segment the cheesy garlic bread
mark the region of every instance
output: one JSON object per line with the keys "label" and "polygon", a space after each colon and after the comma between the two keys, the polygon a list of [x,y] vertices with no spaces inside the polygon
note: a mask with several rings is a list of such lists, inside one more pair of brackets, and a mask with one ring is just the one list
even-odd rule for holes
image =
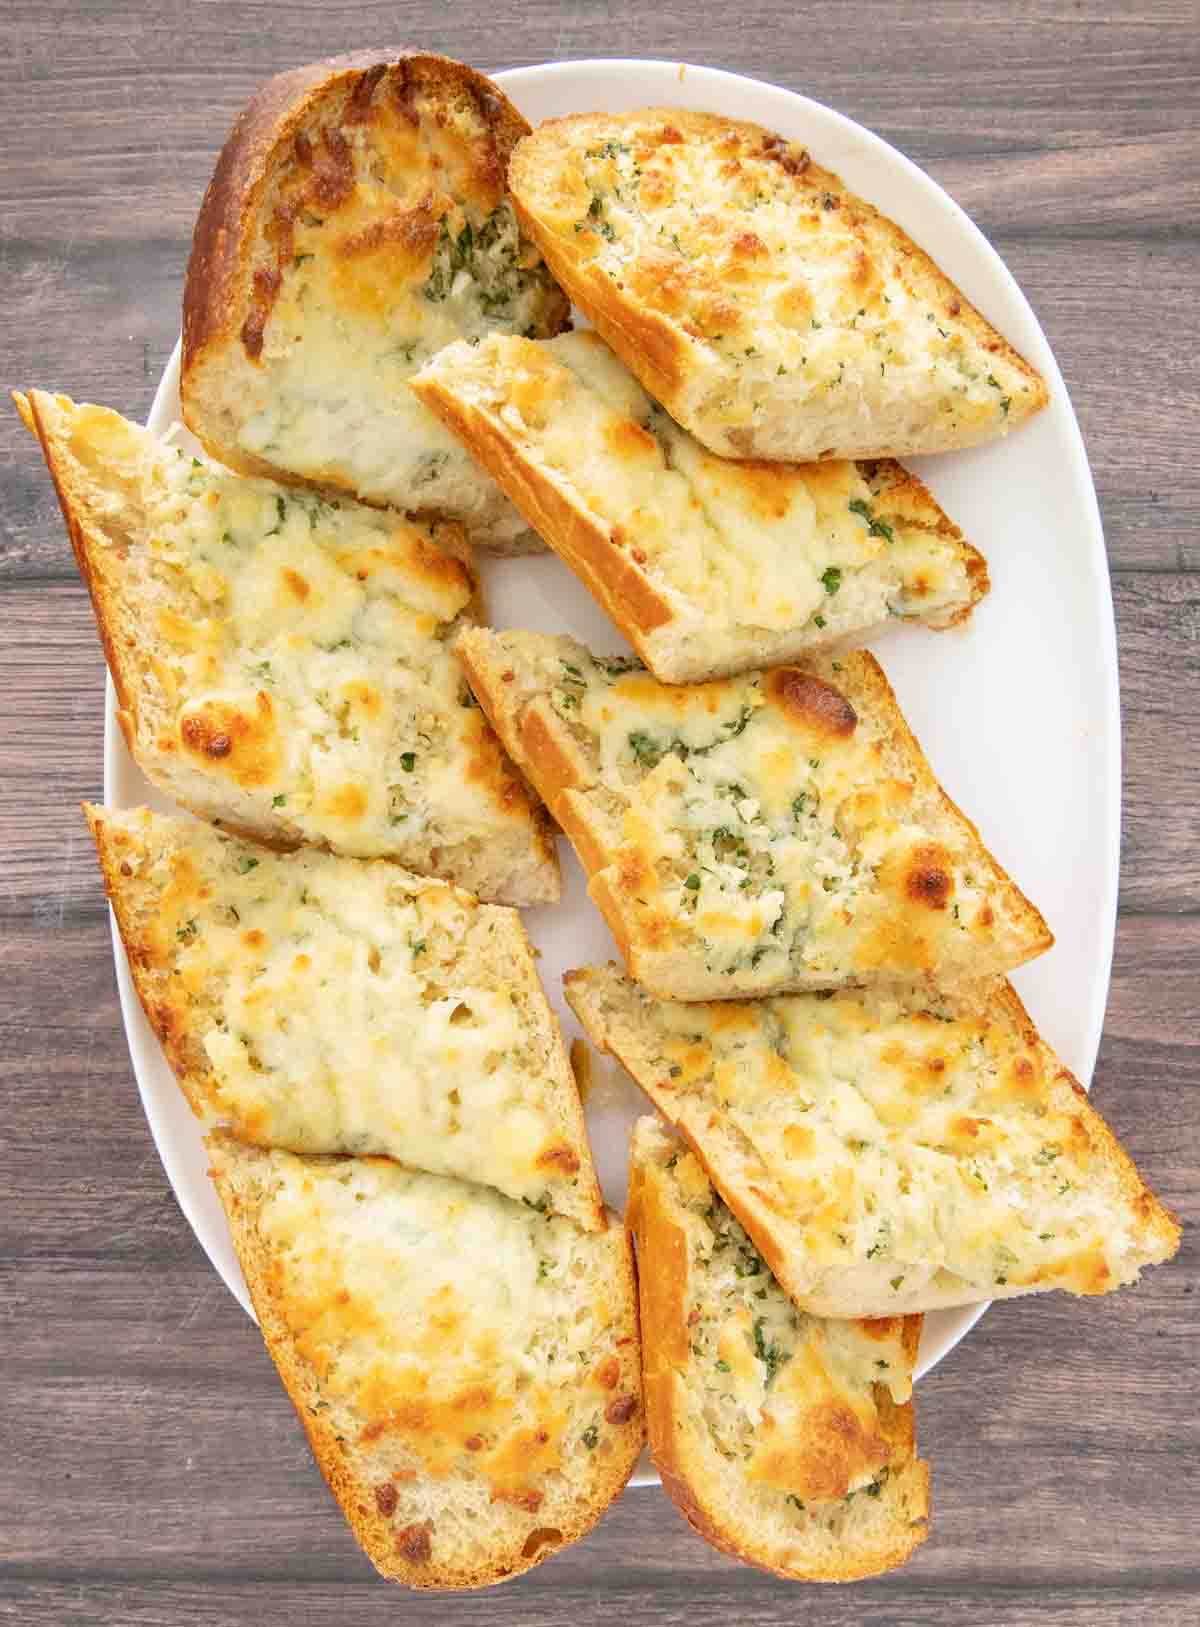
{"label": "cheesy garlic bread", "polygon": [[319,1464],[359,1542],[382,1574],[422,1589],[489,1585],[528,1570],[587,1532],[623,1488],[637,1459],[644,1435],[634,1278],[628,1245],[618,1223],[592,1233],[468,1183],[408,1170],[385,1159],[312,1159],[214,1137],[208,1143],[213,1171],[263,1335]]}
{"label": "cheesy garlic bread", "polygon": [[413,53],[385,61],[366,53],[297,68],[264,83],[236,122],[218,161],[197,220],[184,295],[181,394],[184,420],[214,456],[240,471],[336,487],[372,502],[457,518],[479,544],[511,551],[540,546],[490,480],[406,388],[405,380],[442,344],[496,330],[547,337],[567,326],[568,304],[515,220],[504,182],[509,155],[529,126],[496,85],[469,67],[429,53]]}
{"label": "cheesy garlic bread", "polygon": [[446,347],[412,381],[412,387],[475,455],[539,533],[579,575],[660,681],[686,683],[780,662],[851,635],[861,639],[894,616],[942,628],[964,620],[988,588],[987,566],[918,480],[892,461],[796,465],[737,462],[711,455],[654,403],[598,335],[582,331],[542,343],[502,335]]}
{"label": "cheesy garlic bread", "polygon": [[627,1225],[636,1242],[647,1428],[652,1455],[668,1494],[691,1524],[717,1548],[782,1576],[813,1581],[845,1581],[873,1575],[902,1563],[927,1536],[930,1473],[916,1454],[911,1390],[921,1324],[919,1315],[873,1321],[821,1319],[795,1309],[729,1208],[714,1191],[698,1158],[651,1117],[634,1127]]}
{"label": "cheesy garlic bread", "polygon": [[969,446],[1002,436],[1047,403],[1046,384],[899,227],[816,163],[804,148],[752,123],[672,107],[618,113],[587,113],[547,121],[517,146],[508,175],[518,214],[557,280],[653,396],[709,450],[722,456],[803,462],[827,458],[899,457]]}
{"label": "cheesy garlic bread", "polygon": [[225,1128],[243,1141],[305,1153],[383,1154],[419,1168],[475,1181],[594,1229],[601,1224],[600,1197],[577,1091],[557,1026],[537,976],[533,953],[516,912],[484,904],[448,884],[414,876],[385,860],[363,861],[307,850],[281,855],[183,818],[85,807],[140,1001],[189,1102],[206,1129]]}
{"label": "cheesy garlic bread", "polygon": [[793,995],[755,1002],[699,1004],[657,1001],[611,966],[566,974],[565,995],[594,1043],[614,1053],[669,1120],[682,1131],[780,1283],[799,1308],[822,1317],[883,1317],[1057,1289],[1081,1295],[1104,1294],[1135,1281],[1143,1268],[1170,1258],[1179,1245],[1179,1225],[1150,1192],[1081,1087],[1037,1033],[1012,987],[1002,981],[960,997],[920,990]]}
{"label": "cheesy garlic bread", "polygon": [[359,504],[234,474],[184,453],[108,410],[35,391],[17,402],[41,443],[93,608],[117,694],[117,717],[131,752],[150,781],[193,812],[277,844],[313,843],[358,856],[392,856],[412,869],[445,877],[490,900],[526,905],[558,898],[557,856],[543,815],[472,701],[449,645],[455,631],[479,615],[478,588],[457,525],[416,523]]}
{"label": "cheesy garlic bread", "polygon": [[1040,915],[985,849],[975,829],[943,792],[901,714],[879,665],[866,652],[812,655],[800,663],[689,687],[661,685],[631,659],[601,660],[570,638],[472,628],[455,643],[473,688],[506,746],[577,849],[590,878],[589,892],[607,920],[633,975],[659,996],[696,1001],[900,978],[978,978],[1014,967],[1047,949],[1053,939]]}

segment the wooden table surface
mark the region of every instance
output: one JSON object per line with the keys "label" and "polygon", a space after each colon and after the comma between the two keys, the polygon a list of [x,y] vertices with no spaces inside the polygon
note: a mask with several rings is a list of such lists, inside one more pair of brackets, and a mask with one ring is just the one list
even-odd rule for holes
{"label": "wooden table surface", "polygon": [[[172,1197],[139,1107],[118,1012],[102,893],[77,802],[100,792],[103,665],[43,466],[13,415],[0,415],[0,683],[14,720],[0,744],[0,1354],[0,1619],[55,1627],[376,1622],[742,1624],[1003,1624],[1182,1627],[1200,1620],[1200,1434],[1194,1375],[1200,1338],[1194,1229],[1176,1261],[1107,1303],[1052,1296],[998,1307],[920,1390],[920,1433],[935,1476],[935,1530],[910,1566],[892,1576],[839,1590],[799,1589],[726,1561],[691,1534],[655,1489],[629,1492],[590,1538],[523,1580],[484,1595],[410,1596],[375,1579],[325,1490],[255,1331],[215,1276]],[[8,0],[0,11],[2,385],[40,383],[144,417],[173,341],[192,219],[220,141],[254,84],[277,69],[353,47],[423,44],[488,68],[569,57],[640,55],[708,62],[801,89],[879,131],[942,181],[992,239],[1031,299],[1066,375],[1086,436],[1105,520],[1119,627],[1125,735],[1125,838],[1115,970],[1094,1096],[1162,1196],[1187,1222],[1198,1214],[1200,878],[1196,804],[1200,709],[1200,346],[1200,9],[1195,0],[809,4],[479,2],[93,5]]]}

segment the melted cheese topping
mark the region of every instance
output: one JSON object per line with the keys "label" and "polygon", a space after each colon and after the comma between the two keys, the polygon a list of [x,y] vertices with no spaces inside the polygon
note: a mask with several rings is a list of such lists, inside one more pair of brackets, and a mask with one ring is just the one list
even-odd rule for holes
{"label": "melted cheese topping", "polygon": [[[823,1278],[853,1269],[856,1303],[897,1305],[941,1269],[975,1288],[981,1299],[996,1291],[1060,1287],[1079,1293],[1099,1293],[1132,1279],[1143,1260],[1148,1220],[1130,1200],[1105,1149],[1105,1128],[1047,1049],[1004,1016],[946,997],[886,997],[860,993],[788,996],[736,1005],[655,1001],[611,972],[583,973],[587,1002],[599,1002],[633,1032],[638,1055],[625,1057],[671,1115],[697,1137],[718,1177],[752,1189],[786,1230],[788,1261],[797,1281],[816,1288]],[[744,1152],[736,1171],[710,1129],[716,1114]]]}
{"label": "melted cheese topping", "polygon": [[388,854],[428,870],[430,849],[480,845],[500,829],[535,831],[532,808],[465,687],[448,641],[470,614],[474,586],[468,570],[433,544],[438,532],[359,505],[240,477],[168,449],[157,461],[147,504],[148,571],[166,717],[156,720],[157,747],[225,788],[242,818],[356,855]]}
{"label": "melted cheese topping", "polygon": [[684,1310],[690,1405],[700,1413],[714,1448],[722,1457],[741,1463],[748,1480],[786,1496],[796,1506],[844,1503],[858,1493],[878,1497],[892,1452],[880,1425],[876,1386],[883,1386],[901,1404],[911,1396],[912,1370],[903,1345],[904,1322],[900,1317],[877,1322],[824,1320],[798,1310],[782,1290],[738,1221],[714,1192],[694,1155],[675,1149],[660,1134],[655,1156],[677,1202],[675,1216],[686,1228],[690,1266]]}
{"label": "melted cheese topping", "polygon": [[406,102],[377,94],[365,116],[346,123],[333,135],[339,166],[333,191],[323,184],[320,161],[282,160],[276,218],[266,229],[262,247],[278,280],[236,432],[239,446],[279,467],[406,510],[446,512],[498,540],[511,540],[524,526],[486,475],[405,387],[409,376],[446,343],[490,332],[549,334],[561,327],[566,305],[531,245],[519,232],[487,134],[463,106],[450,115],[416,88]]}
{"label": "melted cheese topping", "polygon": [[[517,918],[437,882],[422,883],[385,861],[366,863],[306,851],[279,856],[189,824],[170,858],[162,856],[168,835],[152,828],[126,858],[155,901],[143,952],[168,976],[176,1018],[208,1066],[193,1082],[206,1099],[206,1123],[230,1128],[243,1140],[310,1153],[380,1153],[415,1166],[495,1186],[512,1197],[543,1205],[574,1184],[580,1161],[561,1130],[555,1096],[570,1088],[565,1067],[553,1075],[554,1024],[534,977],[513,961]],[[496,984],[500,967],[510,981]]]}
{"label": "melted cheese topping", "polygon": [[493,419],[516,453],[561,487],[605,529],[613,546],[630,552],[681,618],[701,628],[705,662],[715,665],[726,646],[734,657],[756,633],[806,629],[815,644],[878,624],[892,615],[946,620],[972,601],[972,586],[963,549],[933,528],[945,518],[923,492],[925,514],[905,513],[872,483],[874,468],[845,462],[811,465],[734,463],[708,453],[655,404],[597,335],[583,331],[542,343],[494,336],[475,346],[460,344],[439,354],[432,370],[442,388]]}
{"label": "melted cheese topping", "polygon": [[507,664],[533,666],[525,682],[548,688],[551,705],[587,753],[598,784],[620,798],[612,870],[634,941],[687,952],[708,974],[714,995],[736,974],[738,989],[767,989],[798,980],[823,987],[869,975],[1005,966],[1023,957],[1008,915],[1010,887],[996,882],[994,869],[970,828],[913,780],[891,777],[882,766],[881,719],[857,715],[836,685],[862,672],[866,658],[858,654],[686,687],[661,685],[632,662],[601,662],[571,640],[539,645],[526,635],[504,646]]}
{"label": "melted cheese topping", "polygon": [[[910,418],[949,444],[999,433],[1041,399],[1035,382],[1000,351],[984,348],[964,318],[959,300],[933,296],[909,264],[906,247],[879,232],[867,207],[804,152],[752,124],[674,112],[595,117],[565,140],[559,131],[537,133],[522,151],[518,195],[534,215],[571,243],[588,270],[614,282],[613,301],[633,299],[662,314],[695,346],[694,372],[713,375],[704,404],[733,440],[741,430],[753,451],[757,415],[768,401],[777,420],[807,411],[856,422],[865,450],[877,450],[878,423]],[[543,193],[524,177],[547,176]]]}
{"label": "melted cheese topping", "polygon": [[483,1476],[494,1496],[536,1510],[539,1485],[586,1436],[603,1431],[603,1406],[613,1398],[592,1380],[598,1355],[612,1352],[616,1341],[609,1238],[583,1233],[566,1220],[548,1220],[483,1189],[369,1159],[315,1164],[272,1152],[256,1224],[270,1261],[271,1300],[286,1322],[298,1355],[319,1386],[320,1402],[358,1433],[351,1446],[384,1449],[394,1441],[432,1478],[466,1470]]}

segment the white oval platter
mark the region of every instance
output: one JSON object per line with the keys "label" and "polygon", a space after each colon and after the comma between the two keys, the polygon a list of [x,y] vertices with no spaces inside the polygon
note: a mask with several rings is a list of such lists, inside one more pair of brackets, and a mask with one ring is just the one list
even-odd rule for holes
{"label": "white oval platter", "polygon": [[[1087,1083],[1094,1065],[1106,1003],[1115,922],[1120,812],[1120,735],[1114,619],[1100,516],[1080,432],[1056,361],[1032,310],[1006,267],[975,225],[935,182],[879,137],[826,107],[782,89],[710,68],[651,61],[598,60],[520,68],[494,75],[531,123],[575,111],[671,104],[752,119],[808,146],[818,161],[899,222],[1048,381],[1052,400],[1046,412],[1002,442],[964,453],[910,461],[989,562],[993,590],[965,629],[942,634],[898,628],[875,643],[908,718],[947,790],[977,822],[989,847],[1041,909],[1058,937],[1054,950],[1014,978],[1036,1022],[1067,1064]],[[181,1207],[218,1273],[249,1313],[249,1300],[219,1203],[208,1179],[201,1137],[133,992],[123,951],[114,933],[118,985],[134,1070],[156,1145]],[[560,560],[548,557],[483,563],[484,594],[494,624],[570,632],[604,652],[628,647]],[[545,985],[570,1040],[580,1029],[561,998],[561,973],[569,967],[616,956],[608,931],[588,901],[579,864],[561,841],[565,886],[561,905],[525,912]],[[604,1191],[615,1208],[624,1207],[628,1126],[647,1104],[614,1064],[597,1057],[586,1115]],[[111,680],[106,713],[105,800],[111,806],[170,805],[149,787],[129,756],[116,724]],[[983,1314],[984,1304],[927,1316],[917,1375],[933,1367]],[[178,347],[161,380],[148,425],[164,433],[179,416]],[[658,1479],[645,1463],[633,1483]]]}

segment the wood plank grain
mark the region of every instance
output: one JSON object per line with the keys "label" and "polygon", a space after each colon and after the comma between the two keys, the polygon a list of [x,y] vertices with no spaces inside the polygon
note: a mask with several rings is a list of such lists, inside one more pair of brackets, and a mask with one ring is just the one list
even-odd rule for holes
{"label": "wood plank grain", "polygon": [[[860,1627],[866,1610],[874,1627],[935,1627],[969,1618],[996,1627],[1096,1627],[1105,1622],[1138,1623],[1153,1620],[1155,1627],[1195,1627],[1194,1594],[1162,1586],[1157,1578],[1132,1576],[1121,1587],[1029,1588],[1017,1575],[981,1595],[964,1596],[956,1586],[915,1588],[891,1582],[885,1596],[880,1584],[860,1583],[837,1591],[786,1591],[786,1585],[750,1572],[715,1583],[710,1576],[681,1575],[678,1589],[659,1591],[656,1577],[615,1568],[596,1575],[596,1585],[537,1592],[531,1579],[504,1593],[402,1601],[380,1584],[221,1584],[222,1624],[302,1621],[306,1627],[341,1627],[350,1620],[360,1627],[395,1623],[398,1610],[423,1626],[483,1627],[505,1617],[511,1599],[520,1627],[589,1627],[624,1618],[645,1627],[756,1627],[794,1621],[798,1612],[811,1627]],[[205,1578],[159,1585],[139,1582],[97,1585],[89,1579],[29,1583],[15,1587],[7,1601],[0,1596],[0,1621],[53,1621],[56,1627],[92,1627],[101,1620],[127,1627],[212,1627],[214,1589]]]}
{"label": "wood plank grain", "polygon": [[189,0],[7,0],[0,57],[0,114],[10,132],[0,233],[6,386],[36,381],[143,416],[178,329],[178,302],[193,213],[228,125],[256,83],[279,68],[363,44],[432,46],[487,67],[610,53],[706,60],[801,90],[874,128],[929,169],[982,225],[1026,290],[1065,372],[1091,454],[1115,571],[1126,743],[1122,915],[1094,1096],[1159,1192],[1189,1223],[1181,1255],[1134,1290],[1097,1303],[1051,1296],[999,1306],[919,1390],[920,1436],[935,1473],[934,1537],[902,1573],[840,1590],[797,1589],[736,1565],[704,1547],[654,1490],[628,1494],[589,1539],[516,1585],[481,1595],[409,1598],[375,1580],[324,1488],[254,1330],[215,1277],[172,1197],[142,1115],[119,1021],[102,899],[77,799],[99,792],[102,663],[40,458],[11,413],[0,413],[0,674],[9,720],[0,742],[0,1250],[0,1621],[72,1627],[285,1627],[395,1620],[551,1627],[624,1618],[654,1627],[759,1627],[803,1618],[819,1626],[956,1627],[967,1618],[994,1627],[1186,1627],[1200,1619],[1198,1419],[1188,1383],[1198,1341],[1200,869],[1194,770],[1200,738],[1200,416],[1194,372],[1200,329],[1200,31],[1195,1],[947,0],[941,7],[748,0],[738,6],[513,0],[452,8],[421,0]]}
{"label": "wood plank grain", "polygon": [[[44,1572],[112,1582],[170,1571],[226,1587],[242,1579],[317,1584],[369,1574],[322,1485],[254,1330],[212,1273],[170,1196],[133,1088],[115,1001],[103,920],[62,931],[31,927],[9,936],[0,1013],[9,1183],[0,1201],[0,1289],[6,1358],[7,1471],[0,1475],[0,1527],[14,1578]],[[914,1565],[918,1585],[997,1588],[1014,1553],[1027,1580],[1081,1587],[1157,1564],[1162,1579],[1190,1572],[1192,1505],[1157,1493],[1198,1438],[1194,1416],[1173,1407],[1200,1329],[1195,1277],[1200,1248],[1190,1231],[1182,1255],[1131,1292],[1093,1303],[1054,1296],[997,1306],[974,1335],[919,1390],[921,1439],[938,1476],[936,1536]],[[1094,1088],[1096,1099],[1164,1198],[1191,1222],[1199,1217],[1197,1037],[1190,1024],[1200,967],[1200,917],[1154,917],[1121,922],[1108,1024]],[[654,1492],[631,1492],[591,1542],[620,1557],[621,1574],[649,1569],[738,1575],[695,1540]],[[569,1593],[593,1573],[597,1558],[587,1544],[560,1557],[544,1576]],[[70,1013],[48,1045],[39,1023],[48,984],[72,987]]]}
{"label": "wood plank grain", "polygon": [[[1188,241],[1050,241],[992,230],[993,239],[1029,298],[1061,363],[1092,460],[1114,570],[1200,570],[1200,423],[1194,365],[1200,306],[1200,255]],[[15,383],[65,390],[78,398],[101,401],[142,422],[179,331],[178,305],[188,242],[136,236],[122,244],[58,246],[15,238],[0,246],[9,269],[9,378]],[[61,577],[72,569],[56,505],[36,447],[12,413],[0,410],[0,582]],[[1042,216],[1058,213],[1058,194],[1037,199]],[[1113,365],[1115,336],[1132,329],[1117,367]],[[1013,183],[1019,186],[1023,164],[1012,160]],[[1190,168],[1200,174],[1200,141]],[[86,347],[70,336],[87,333]]]}
{"label": "wood plank grain", "polygon": [[[0,834],[2,907],[18,916],[66,921],[96,906],[98,882],[78,808],[79,800],[100,795],[103,686],[103,666],[84,589],[70,580],[18,583],[0,589],[6,636],[0,644],[0,682],[18,726],[0,738]],[[1122,906],[1144,912],[1200,909],[1200,844],[1195,840],[1194,763],[1200,740],[1200,575],[1124,572],[1115,578],[1125,729]]]}

